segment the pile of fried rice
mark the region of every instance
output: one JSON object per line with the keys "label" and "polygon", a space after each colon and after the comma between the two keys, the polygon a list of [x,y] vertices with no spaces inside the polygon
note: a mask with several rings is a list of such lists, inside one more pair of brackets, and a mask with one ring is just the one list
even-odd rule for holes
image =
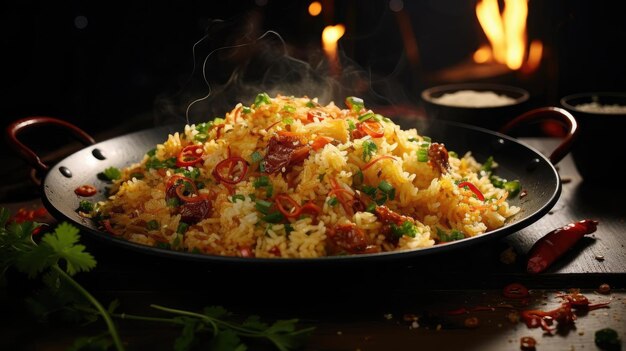
{"label": "pile of fried rice", "polygon": [[503,226],[507,219],[518,212],[520,208],[507,204],[508,191],[495,186],[470,153],[460,156],[414,129],[403,130],[389,119],[366,108],[362,100],[355,97],[345,98],[346,110],[331,103],[325,106],[308,97],[269,96],[262,92],[251,106],[238,105],[223,117],[205,123],[188,125],[148,152],[141,162],[122,170],[122,176],[114,182],[108,200],[96,206],[98,222],[111,234],[139,244],[212,255],[273,258],[308,258],[418,249],[478,235]]}

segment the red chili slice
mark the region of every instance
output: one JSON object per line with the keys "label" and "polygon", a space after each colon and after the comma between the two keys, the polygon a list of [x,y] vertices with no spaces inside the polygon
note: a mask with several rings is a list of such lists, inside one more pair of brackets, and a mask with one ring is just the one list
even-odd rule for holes
{"label": "red chili slice", "polygon": [[329,116],[324,112],[317,110],[309,110],[307,114],[307,120],[310,122],[314,122],[315,118],[317,118],[320,122]]}
{"label": "red chili slice", "polygon": [[[297,217],[301,212],[301,207],[294,199],[289,196],[285,194],[280,194],[276,196],[275,201],[278,210],[286,217],[290,218]],[[286,202],[292,207],[286,209],[282,204]]]}
{"label": "red chili slice", "polygon": [[362,131],[369,135],[373,138],[380,138],[384,136],[384,128],[382,124],[376,121],[372,120],[367,120],[363,122],[358,124],[358,128]]}
{"label": "red chili slice", "polygon": [[[221,161],[217,164],[211,174],[219,181],[224,183],[233,185],[239,183],[246,177],[248,169],[248,165],[245,159],[237,156],[233,156]],[[240,165],[240,169],[238,171],[236,165]],[[225,173],[223,172],[225,169],[229,170]]]}
{"label": "red chili slice", "polygon": [[181,150],[177,157],[176,164],[177,167],[184,167],[193,166],[198,163],[202,161],[202,157],[204,150],[202,145],[188,145]]}
{"label": "red chili slice", "polygon": [[484,201],[485,200],[484,196],[480,190],[473,184],[470,182],[465,181],[458,184],[459,189],[460,188],[463,188],[467,186],[476,196],[480,201]]}
{"label": "red chili slice", "polygon": [[94,186],[90,185],[80,185],[82,186],[77,187],[74,191],[77,195],[85,197],[89,197],[95,195],[97,192],[97,190]]}

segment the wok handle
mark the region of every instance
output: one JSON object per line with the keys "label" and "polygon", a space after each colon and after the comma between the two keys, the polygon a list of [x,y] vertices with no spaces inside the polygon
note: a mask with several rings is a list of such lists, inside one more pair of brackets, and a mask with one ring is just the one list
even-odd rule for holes
{"label": "wok handle", "polygon": [[527,124],[533,122],[543,121],[547,119],[558,121],[565,125],[568,129],[567,134],[562,142],[554,150],[549,157],[552,164],[556,164],[564,158],[571,149],[573,144],[579,133],[578,123],[571,113],[561,108],[555,107],[542,107],[527,112],[515,118],[509,122],[500,129],[500,133],[507,134],[511,130],[521,124]]}
{"label": "wok handle", "polygon": [[49,166],[45,164],[35,152],[19,140],[18,136],[22,131],[36,127],[47,125],[53,125],[60,126],[69,130],[80,141],[87,145],[95,144],[95,140],[87,133],[71,123],[56,118],[44,116],[31,116],[15,121],[6,128],[6,134],[9,145],[26,161],[36,170],[44,173],[48,171]]}

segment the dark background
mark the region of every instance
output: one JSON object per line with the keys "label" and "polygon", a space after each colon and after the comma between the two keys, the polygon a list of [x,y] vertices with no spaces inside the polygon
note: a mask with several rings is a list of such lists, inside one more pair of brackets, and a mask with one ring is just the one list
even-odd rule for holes
{"label": "dark background", "polygon": [[[348,93],[364,96],[371,105],[405,106],[410,111],[420,111],[420,92],[430,86],[447,82],[440,73],[468,62],[472,52],[486,41],[474,14],[475,1],[431,0],[405,1],[403,10],[410,20],[419,53],[418,63],[407,60],[396,13],[390,10],[389,1],[323,1],[324,12],[314,18],[307,14],[308,1],[251,0],[247,1],[173,1],[167,2],[135,1],[118,4],[108,1],[13,1],[4,3],[0,12],[0,38],[3,57],[0,114],[3,127],[20,118],[35,115],[54,116],[74,123],[99,140],[172,121],[184,121],[186,109],[190,102],[209,93],[198,66],[211,51],[222,47],[247,43],[245,47],[218,51],[210,56],[204,71],[211,84],[212,97],[192,108],[191,121],[209,119],[221,114],[240,100],[247,104],[261,90],[292,95],[320,96],[322,100],[334,100],[339,104]],[[579,91],[626,91],[626,22],[619,1],[544,1],[530,0],[529,4],[528,37],[544,42],[544,55],[540,68],[532,74],[517,72],[463,80],[501,83],[519,86],[531,92],[531,106],[557,105],[561,97]],[[5,145],[2,153],[4,189],[0,193],[2,200],[11,200],[33,194],[33,188],[24,188],[28,167]],[[320,46],[321,32],[327,24],[345,23],[346,33],[340,42],[343,72],[341,76],[330,77]],[[43,155],[68,144],[62,133],[55,129],[24,133],[25,140]],[[256,40],[269,29],[278,33],[284,42],[273,33]],[[192,49],[198,41],[195,58]],[[61,157],[54,153],[47,158]]]}

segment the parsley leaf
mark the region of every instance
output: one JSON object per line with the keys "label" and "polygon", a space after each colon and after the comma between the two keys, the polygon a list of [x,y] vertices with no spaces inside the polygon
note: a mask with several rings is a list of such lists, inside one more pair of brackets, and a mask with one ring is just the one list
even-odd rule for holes
{"label": "parsley leaf", "polygon": [[376,153],[377,149],[377,146],[373,141],[367,140],[362,143],[363,153],[362,152],[362,157],[364,161],[368,161],[371,159],[372,155]]}

